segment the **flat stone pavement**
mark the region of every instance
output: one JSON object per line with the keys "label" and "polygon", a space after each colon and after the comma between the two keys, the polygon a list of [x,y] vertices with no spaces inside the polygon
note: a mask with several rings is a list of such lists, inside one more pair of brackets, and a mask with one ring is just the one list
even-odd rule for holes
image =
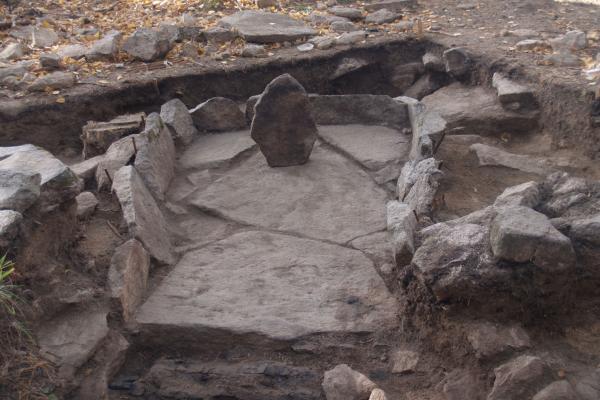
{"label": "flat stone pavement", "polygon": [[[334,140],[328,144],[317,144],[305,165],[271,169],[261,152],[245,143],[244,132],[217,134],[199,138],[179,157],[179,177],[168,191],[190,193],[173,201],[188,214],[178,214],[175,223],[180,236],[192,235],[181,245],[182,257],[138,311],[136,318],[142,331],[163,330],[187,337],[208,338],[217,332],[235,335],[257,335],[273,340],[293,340],[314,334],[342,334],[373,333],[396,324],[397,304],[374,266],[377,256],[351,247],[350,242],[377,232],[382,235],[381,252],[384,257],[387,251],[385,239],[387,192],[376,184],[366,167],[374,161],[376,167],[405,160],[407,149],[406,136],[395,130],[381,127],[337,126],[319,128]],[[216,164],[212,153],[202,147],[211,143],[232,151],[220,151]],[[208,217],[213,228],[205,226]],[[361,149],[368,142],[369,149]]]}

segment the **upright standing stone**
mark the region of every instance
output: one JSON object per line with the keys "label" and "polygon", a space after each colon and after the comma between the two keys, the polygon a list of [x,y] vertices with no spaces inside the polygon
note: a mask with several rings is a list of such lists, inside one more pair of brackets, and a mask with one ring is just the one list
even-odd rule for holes
{"label": "upright standing stone", "polygon": [[290,74],[285,74],[278,77],[269,83],[255,107],[255,113],[251,128],[251,136],[258,144],[269,165],[273,167],[300,165],[307,162],[317,136],[317,128],[310,111],[309,99],[305,90]]}

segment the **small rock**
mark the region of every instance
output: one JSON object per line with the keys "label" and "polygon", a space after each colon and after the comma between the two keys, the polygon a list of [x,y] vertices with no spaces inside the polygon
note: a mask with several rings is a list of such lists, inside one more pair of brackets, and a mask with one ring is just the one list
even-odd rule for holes
{"label": "small rock", "polygon": [[148,277],[150,266],[150,257],[140,242],[134,239],[131,239],[117,248],[111,259],[111,263],[108,275],[108,285],[110,289],[110,296],[117,305],[118,309],[122,312],[124,320],[129,321],[142,301],[147,288]]}
{"label": "small rock", "polygon": [[341,6],[334,6],[329,8],[329,12],[337,16],[347,18],[351,20],[360,20],[364,18],[362,13],[359,9]]}
{"label": "small rock", "polygon": [[3,61],[17,59],[23,57],[26,53],[27,49],[19,43],[9,43],[0,53],[0,60],[5,60]]}
{"label": "small rock", "polygon": [[600,246],[600,214],[596,214],[591,216],[583,218],[577,219],[572,222],[570,234],[573,239],[578,241],[582,241],[593,245]]}
{"label": "small rock", "polygon": [[153,61],[163,57],[169,52],[170,48],[169,40],[158,32],[148,28],[141,28],[136,30],[133,34],[126,39],[123,45],[123,50],[135,59],[147,62]]}
{"label": "small rock", "polygon": [[442,57],[445,65],[446,72],[451,75],[455,77],[461,77],[470,71],[471,67],[471,60],[465,49],[461,48],[452,48],[445,51],[444,52]]}
{"label": "small rock", "polygon": [[76,84],[76,80],[74,74],[70,72],[63,72],[57,71],[41,77],[37,78],[34,82],[29,85],[28,90],[34,92],[40,92],[48,90],[58,90],[70,88]]}
{"label": "small rock", "polygon": [[186,145],[190,144],[198,133],[188,109],[182,101],[178,99],[174,99],[162,105],[160,115],[161,118],[170,129],[174,140],[182,145]]}
{"label": "small rock", "polygon": [[549,40],[550,45],[555,52],[562,52],[574,50],[579,50],[587,48],[587,37],[584,31],[573,30],[575,31],[570,31],[558,37]]}
{"label": "small rock", "polygon": [[372,63],[362,58],[346,57],[341,60],[338,65],[335,71],[330,75],[330,79],[333,80],[359,70],[368,66]]}
{"label": "small rock", "polygon": [[429,95],[433,93],[442,87],[445,81],[445,79],[438,73],[425,73],[410,87],[404,92],[404,96],[420,100]]}
{"label": "small rock", "polygon": [[11,247],[13,240],[18,236],[20,228],[20,224],[23,218],[22,214],[16,211],[12,210],[0,210],[0,248],[5,250]]}
{"label": "small rock", "polygon": [[256,6],[261,9],[264,8],[278,7],[278,1],[276,0],[256,0]]}
{"label": "small rock", "polygon": [[56,53],[62,58],[68,57],[73,59],[78,60],[82,58],[87,54],[88,50],[86,46],[78,44],[74,44],[72,45],[68,45],[60,48]]}
{"label": "small rock", "polygon": [[461,3],[456,6],[457,9],[462,10],[471,10],[476,8],[477,6],[476,4],[472,3]]}
{"label": "small rock", "polygon": [[365,40],[367,34],[363,31],[356,31],[354,32],[350,32],[344,33],[337,38],[335,42],[340,45],[349,45],[361,42],[361,41]]}
{"label": "small rock", "polygon": [[581,61],[578,57],[571,53],[567,51],[562,51],[557,53],[545,57],[545,60],[554,65],[560,66],[571,67],[577,67],[581,66]]}
{"label": "small rock", "polygon": [[351,32],[359,30],[360,28],[358,27],[353,23],[349,21],[335,21],[330,24],[330,28],[333,32],[340,33],[347,32]]}
{"label": "small rock", "polygon": [[94,194],[90,192],[82,192],[76,197],[77,207],[77,217],[80,219],[86,219],[91,216],[94,212],[98,204],[98,200]]}
{"label": "small rock", "polygon": [[121,32],[113,30],[107,33],[103,38],[96,41],[92,44],[90,51],[86,54],[86,58],[91,61],[96,61],[103,60],[114,61],[118,53],[120,44],[122,37]]}
{"label": "small rock", "polygon": [[318,33],[315,30],[301,22],[286,15],[258,10],[243,10],[223,18],[219,21],[219,25],[226,28],[232,29],[238,32],[240,36],[248,42],[259,43],[279,43],[287,41],[293,41],[310,37]]}
{"label": "small rock", "polygon": [[494,73],[492,81],[492,86],[497,89],[498,98],[504,107],[512,110],[525,109],[532,109],[537,108],[535,97],[533,91],[528,87],[520,84],[505,77],[499,73]]}
{"label": "small rock", "polygon": [[83,155],[85,159],[105,153],[109,148],[111,144],[123,137],[138,133],[143,129],[146,116],[142,111],[142,113],[122,115],[107,122],[88,121],[82,129],[82,134],[80,137],[83,144]]}
{"label": "small rock", "polygon": [[229,42],[235,39],[237,35],[233,30],[219,26],[215,26],[204,31],[204,36],[208,42],[213,43],[219,44]]}
{"label": "small rock", "polygon": [[113,175],[122,167],[129,163],[135,155],[135,149],[132,142],[139,137],[139,134],[134,134],[122,138],[112,143],[97,165],[95,175],[97,188],[99,191],[110,188]]}
{"label": "small rock", "polygon": [[502,365],[494,370],[495,378],[493,389],[488,395],[487,400],[498,400],[531,398],[539,389],[549,382],[551,378],[551,374],[546,364],[538,357],[524,355],[514,359]]}
{"label": "small rock", "polygon": [[575,254],[570,240],[554,228],[546,216],[530,208],[519,206],[509,206],[501,209],[493,220],[490,230],[490,239],[492,251],[495,256],[501,259],[518,263],[531,262],[535,265],[549,272],[571,268],[575,262]]}
{"label": "small rock", "polygon": [[504,190],[502,194],[498,196],[493,205],[499,206],[508,205],[523,206],[531,208],[535,208],[539,203],[541,199],[541,195],[538,182],[531,181],[522,184],[510,187]]}
{"label": "small rock", "polygon": [[445,67],[444,63],[440,57],[428,51],[422,58],[422,62],[426,70],[441,72],[445,71]]}
{"label": "small rock", "polygon": [[244,115],[236,103],[229,99],[221,97],[216,97],[210,99],[194,108],[189,111],[196,127],[200,131],[232,131],[242,129],[246,127],[246,121]]}
{"label": "small rock", "polygon": [[59,39],[58,35],[53,31],[53,30],[41,27],[34,27],[31,33],[31,39],[33,47],[40,48],[51,47],[58,43]]}
{"label": "small rock", "polygon": [[368,15],[365,20],[366,23],[383,24],[392,22],[401,17],[398,13],[391,11],[387,9],[383,8],[376,11]]}
{"label": "small rock", "polygon": [[369,400],[387,400],[387,397],[384,391],[380,389],[377,388],[372,390]]}
{"label": "small rock", "polygon": [[476,376],[471,372],[457,369],[450,372],[445,378],[442,390],[445,396],[445,400],[455,400],[478,399],[482,399],[481,390],[481,385]]}
{"label": "small rock", "polygon": [[340,364],[334,368],[325,372],[322,386],[327,400],[363,400],[368,399],[372,391],[376,389],[376,385],[364,375],[351,369],[347,364]]}
{"label": "small rock", "polygon": [[183,27],[165,22],[160,23],[157,31],[161,37],[164,37],[168,41],[170,46],[174,46],[174,44],[183,41],[183,31],[184,27]]}
{"label": "small rock", "polygon": [[520,51],[532,51],[538,49],[544,49],[549,47],[548,43],[542,40],[531,39],[528,39],[520,41],[516,44],[516,49]]}
{"label": "small rock", "polygon": [[317,136],[317,128],[310,111],[310,103],[305,90],[292,76],[285,74],[278,77],[268,84],[254,108],[255,112],[251,128],[251,137],[257,142],[270,167],[278,167],[300,165],[307,162]]}
{"label": "small rock", "polygon": [[298,50],[302,52],[305,52],[313,50],[315,46],[311,43],[305,43],[298,46],[297,47]]}
{"label": "small rock", "polygon": [[325,50],[330,48],[334,46],[336,42],[335,38],[331,37],[321,36],[319,36],[312,39],[312,43],[314,43],[316,48],[320,50]]}
{"label": "small rock", "polygon": [[414,28],[414,22],[412,21],[401,21],[399,22],[393,26],[396,29],[402,32],[408,31],[412,31]]}
{"label": "small rock", "polygon": [[399,350],[393,354],[392,359],[393,364],[392,369],[392,373],[404,374],[414,372],[418,364],[420,358],[418,353],[413,351],[407,350]]}
{"label": "small rock", "polygon": [[397,267],[401,268],[407,265],[411,262],[415,249],[414,236],[417,224],[416,218],[412,209],[405,203],[397,201],[390,201],[387,205],[387,229],[392,237],[392,242],[394,249],[394,259]]}
{"label": "small rock", "polygon": [[25,211],[36,202],[40,195],[41,174],[35,173],[24,173],[12,170],[0,170],[0,209],[9,209],[21,212]]}
{"label": "small rock", "polygon": [[242,52],[242,57],[255,58],[260,58],[267,57],[267,52],[264,46],[255,44],[246,44],[243,49]]}
{"label": "small rock", "polygon": [[552,383],[547,386],[535,395],[532,400],[578,400],[579,398],[577,394],[569,382],[565,380],[560,380]]}
{"label": "small rock", "polygon": [[86,183],[94,177],[96,173],[97,168],[100,162],[104,159],[104,155],[98,155],[100,156],[93,157],[78,163],[70,166],[70,169],[81,179]]}
{"label": "small rock", "polygon": [[54,53],[43,53],[45,54],[41,54],[39,60],[41,67],[47,70],[56,70],[61,68],[62,66],[61,62],[61,58],[58,54]]}
{"label": "small rock", "polygon": [[530,339],[526,332],[519,326],[499,326],[495,324],[487,322],[472,324],[467,327],[468,331],[467,339],[475,351],[477,358],[482,359],[489,358],[503,353],[509,350],[521,350],[530,347]]}
{"label": "small rock", "polygon": [[514,36],[520,38],[527,39],[536,38],[540,36],[539,32],[536,31],[531,29],[515,29],[517,30],[508,31],[507,33],[512,36]]}

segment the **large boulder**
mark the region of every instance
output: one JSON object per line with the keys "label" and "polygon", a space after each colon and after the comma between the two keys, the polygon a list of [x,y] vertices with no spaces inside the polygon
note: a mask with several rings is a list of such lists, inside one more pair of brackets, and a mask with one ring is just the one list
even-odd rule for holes
{"label": "large boulder", "polygon": [[173,99],[162,105],[160,113],[160,116],[164,123],[172,130],[172,134],[175,141],[183,145],[187,145],[191,143],[198,132],[186,106],[180,99]]}
{"label": "large boulder", "polygon": [[86,59],[93,61],[103,60],[114,61],[118,53],[120,44],[122,36],[121,32],[113,30],[109,32],[102,38],[94,42],[91,47],[89,51],[86,55]]}
{"label": "large boulder", "polygon": [[534,208],[539,204],[541,200],[540,185],[534,181],[530,181],[522,184],[510,187],[504,190],[496,199],[494,203],[495,206],[513,205]]}
{"label": "large boulder", "polygon": [[246,128],[246,121],[244,115],[236,103],[231,99],[220,97],[215,97],[204,102],[189,111],[193,120],[194,124],[199,131],[232,131]]}
{"label": "large boulder", "polygon": [[311,114],[309,101],[305,90],[290,74],[285,74],[278,77],[268,84],[255,107],[255,113],[251,128],[251,136],[257,142],[270,167],[278,167],[300,165],[307,162],[317,137],[317,128]]}
{"label": "large boulder", "polygon": [[569,239],[552,226],[548,218],[544,215],[528,207],[516,206],[508,206],[499,210],[491,225],[490,232],[490,239],[492,252],[497,258],[508,261],[520,263],[531,262],[544,270],[551,271],[563,270],[573,266],[575,262],[575,254]]}
{"label": "large boulder", "polygon": [[0,170],[0,209],[8,209],[23,212],[36,202],[40,195],[41,174],[37,173],[25,173],[13,170]]}
{"label": "large boulder", "polygon": [[220,26],[237,31],[242,38],[249,42],[264,43],[272,43],[290,41],[306,38],[314,35],[318,32],[299,21],[282,14],[273,13],[256,10],[244,10],[223,18],[219,23]]}
{"label": "large boulder", "polygon": [[365,400],[369,399],[371,392],[377,387],[375,383],[359,372],[355,371],[345,364],[340,364],[334,368],[325,372],[322,386],[327,400]]}
{"label": "large boulder", "polygon": [[149,252],[152,257],[164,264],[172,264],[175,260],[173,255],[167,223],[164,218],[154,199],[141,178],[132,166],[124,166],[115,173],[112,187],[121,205],[124,219],[128,227],[131,236],[139,240]]}

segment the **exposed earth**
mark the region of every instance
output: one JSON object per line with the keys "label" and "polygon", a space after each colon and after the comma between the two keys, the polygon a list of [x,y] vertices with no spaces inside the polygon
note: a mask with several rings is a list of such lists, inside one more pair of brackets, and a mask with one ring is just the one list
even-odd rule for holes
{"label": "exposed earth", "polygon": [[0,244],[6,257],[0,261],[0,399],[126,399],[529,400],[600,400],[600,170],[597,165],[600,147],[600,5],[544,0],[512,1],[383,0],[378,2],[174,1],[7,1],[0,8]]}

